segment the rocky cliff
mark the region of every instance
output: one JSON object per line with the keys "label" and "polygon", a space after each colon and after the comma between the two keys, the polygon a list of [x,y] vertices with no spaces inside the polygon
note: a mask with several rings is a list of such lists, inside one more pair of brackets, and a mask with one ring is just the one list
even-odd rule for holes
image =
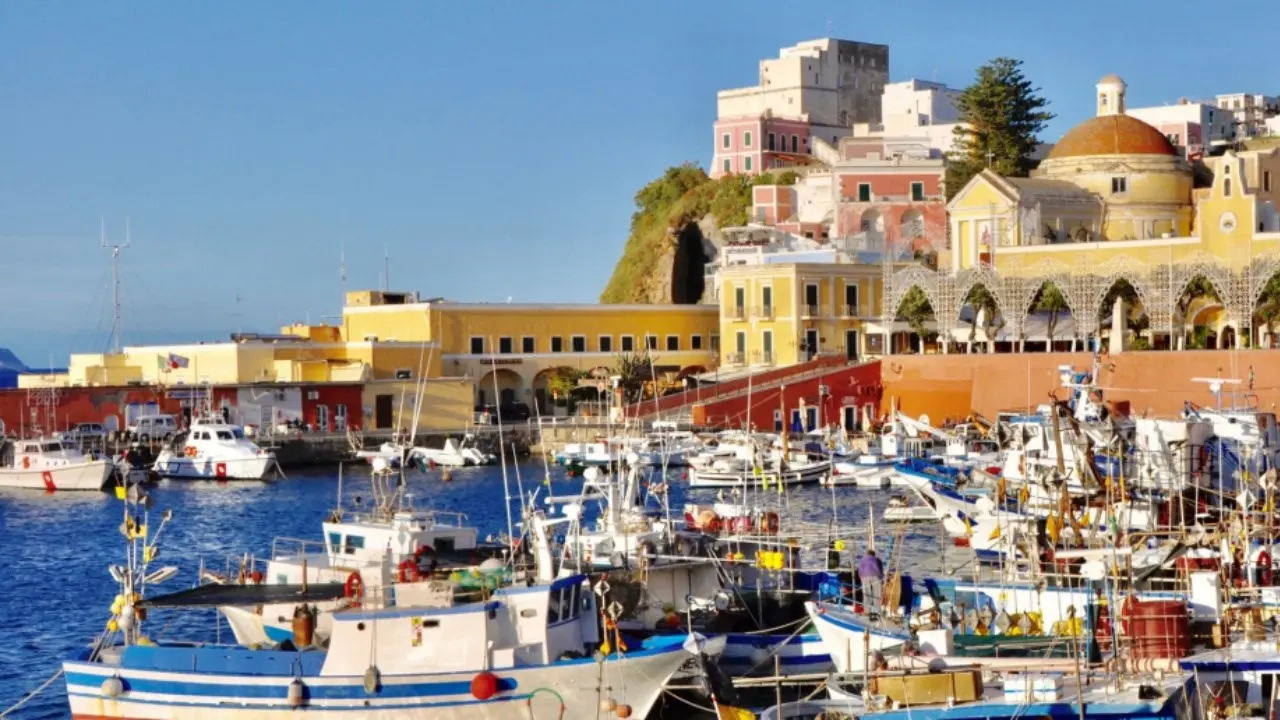
{"label": "rocky cliff", "polygon": [[752,187],[759,184],[793,184],[796,177],[794,173],[769,174],[753,177],[735,175],[712,180],[697,165],[685,164],[667,169],[662,176],[646,185],[635,195],[636,211],[632,217],[631,230],[613,274],[600,298],[601,303],[695,304],[704,296],[704,265],[715,258],[722,241],[720,228],[745,224],[750,210]]}

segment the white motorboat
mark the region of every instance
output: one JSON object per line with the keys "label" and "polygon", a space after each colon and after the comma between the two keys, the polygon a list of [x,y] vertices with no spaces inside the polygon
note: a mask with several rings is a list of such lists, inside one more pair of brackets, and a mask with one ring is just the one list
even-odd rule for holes
{"label": "white motorboat", "polygon": [[154,473],[163,477],[182,479],[246,480],[263,480],[275,467],[275,454],[264,450],[246,437],[242,428],[215,418],[194,420],[190,429],[159,453],[153,466]]}
{"label": "white motorboat", "polygon": [[745,460],[741,458],[717,460],[707,467],[693,468],[689,475],[689,488],[729,488],[747,485],[767,486],[804,484],[817,482],[831,472],[832,464],[829,459],[815,460],[802,453],[792,454],[784,461],[781,455],[762,461]]}
{"label": "white motorboat", "polygon": [[831,475],[821,480],[823,487],[852,486],[873,489],[883,489],[889,487],[895,474],[894,469],[895,460],[878,455],[865,454],[851,460],[838,461],[833,463]]}
{"label": "white motorboat", "polygon": [[25,440],[6,440],[0,447],[0,487],[44,490],[48,492],[63,491],[101,491],[110,480],[113,464],[105,459],[94,459],[56,439],[37,438]]}
{"label": "white motorboat", "polygon": [[451,438],[446,439],[444,446],[440,449],[415,447],[408,451],[409,458],[419,458],[428,464],[432,464],[444,467],[461,467],[487,465],[495,462],[497,458],[494,454],[483,452],[468,442],[474,440],[474,436],[467,435],[461,442],[457,442]]}
{"label": "white motorboat", "polygon": [[891,522],[933,522],[938,520],[937,511],[925,503],[911,504],[909,498],[903,495],[894,495],[889,500],[883,514],[885,520]]}

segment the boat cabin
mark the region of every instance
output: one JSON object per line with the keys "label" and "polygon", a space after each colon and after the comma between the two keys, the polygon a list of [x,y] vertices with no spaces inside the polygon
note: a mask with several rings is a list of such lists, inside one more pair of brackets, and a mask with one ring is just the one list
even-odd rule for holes
{"label": "boat cabin", "polygon": [[327,522],[323,524],[326,550],[330,562],[335,565],[378,564],[389,556],[393,564],[413,556],[422,546],[440,552],[475,549],[477,543],[478,529],[464,525],[465,516],[457,513],[406,510],[394,513],[390,522],[373,522],[358,517],[350,522]]}
{"label": "boat cabin", "polygon": [[601,642],[596,599],[584,575],[574,575],[548,584],[500,589],[487,601],[443,607],[399,607],[370,611],[354,609],[334,613],[331,646],[344,648],[344,652],[327,654],[321,676],[360,676],[373,664],[386,674],[401,674],[480,670],[500,670],[525,665],[552,663],[567,657],[586,658]]}
{"label": "boat cabin", "polygon": [[0,444],[0,467],[43,470],[62,466],[78,464],[85,461],[85,456],[79,450],[56,439],[45,438],[22,440],[7,440]]}

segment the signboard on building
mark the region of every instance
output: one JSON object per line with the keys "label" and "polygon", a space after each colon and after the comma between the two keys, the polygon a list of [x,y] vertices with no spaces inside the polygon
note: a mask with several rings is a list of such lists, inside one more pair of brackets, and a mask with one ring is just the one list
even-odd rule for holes
{"label": "signboard on building", "polygon": [[523,363],[522,359],[516,358],[504,358],[486,357],[479,360],[480,364],[495,365],[519,365]]}

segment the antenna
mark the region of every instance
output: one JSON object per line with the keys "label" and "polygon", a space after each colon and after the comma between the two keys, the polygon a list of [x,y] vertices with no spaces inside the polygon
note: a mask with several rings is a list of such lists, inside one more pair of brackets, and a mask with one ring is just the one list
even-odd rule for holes
{"label": "antenna", "polygon": [[237,335],[242,334],[242,320],[243,314],[240,310],[240,306],[242,300],[242,296],[238,291],[235,296],[235,311],[232,316],[236,318]]}
{"label": "antenna", "polygon": [[389,292],[389,250],[388,246],[384,244],[384,262],[383,285],[383,292]]}
{"label": "antenna", "polygon": [[119,263],[121,250],[129,247],[131,243],[130,222],[126,217],[126,237],[123,244],[113,244],[108,241],[105,229],[105,219],[100,217],[100,242],[102,248],[112,250],[113,292],[114,320],[112,334],[112,354],[119,354],[121,350],[122,334],[121,283]]}
{"label": "antenna", "polygon": [[347,270],[345,260],[345,244],[343,243],[340,247],[340,261],[339,270],[340,280],[343,294],[344,304],[347,288]]}

